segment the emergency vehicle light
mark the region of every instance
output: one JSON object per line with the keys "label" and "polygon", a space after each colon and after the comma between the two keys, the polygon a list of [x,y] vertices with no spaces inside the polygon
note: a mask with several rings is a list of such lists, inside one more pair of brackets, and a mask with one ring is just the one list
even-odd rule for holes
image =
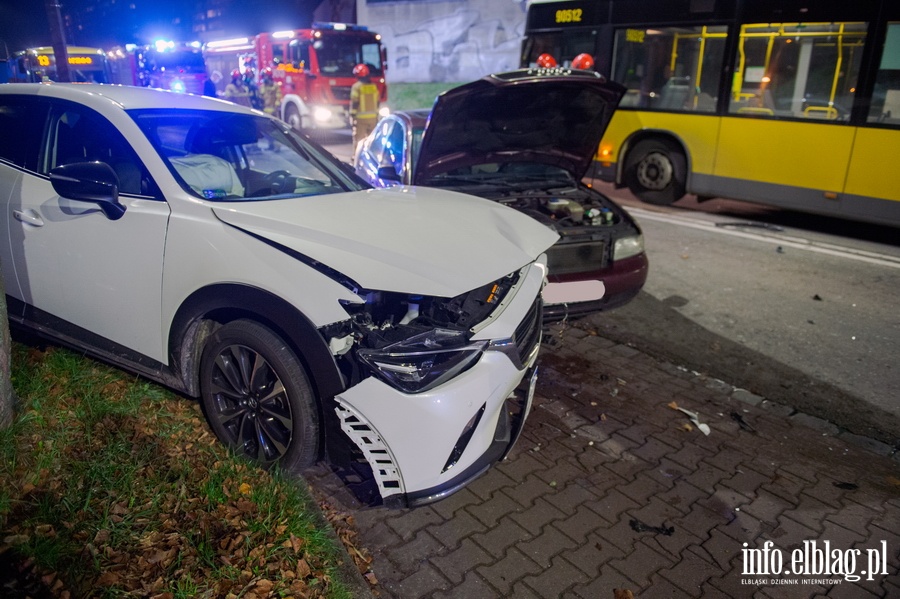
{"label": "emergency vehicle light", "polygon": [[207,48],[213,49],[235,45],[243,45],[249,43],[249,39],[245,37],[243,38],[237,38],[226,40],[213,41],[206,44]]}
{"label": "emergency vehicle light", "polygon": [[273,32],[272,37],[276,39],[293,38],[295,33],[292,29],[288,31],[281,31]]}
{"label": "emergency vehicle light", "polygon": [[326,22],[320,23],[312,23],[312,29],[323,29],[345,31],[368,31],[368,27],[363,25],[340,23],[330,23]]}

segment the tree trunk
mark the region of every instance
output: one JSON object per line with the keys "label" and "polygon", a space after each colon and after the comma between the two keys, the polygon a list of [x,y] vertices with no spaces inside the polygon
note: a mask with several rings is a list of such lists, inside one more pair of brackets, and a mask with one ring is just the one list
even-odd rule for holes
{"label": "tree trunk", "polygon": [[12,423],[17,402],[15,392],[12,386],[10,374],[11,354],[11,343],[7,312],[5,289],[3,285],[2,270],[0,270],[0,429]]}

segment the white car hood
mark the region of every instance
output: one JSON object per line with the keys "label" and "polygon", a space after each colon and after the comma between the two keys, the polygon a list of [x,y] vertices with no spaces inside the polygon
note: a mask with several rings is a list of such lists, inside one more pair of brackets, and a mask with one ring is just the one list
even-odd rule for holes
{"label": "white car hood", "polygon": [[327,266],[350,278],[363,288],[451,298],[502,277],[533,261],[557,240],[557,234],[523,214],[493,202],[449,191],[411,187],[264,201],[250,201],[213,205],[213,212],[223,222],[290,249]]}

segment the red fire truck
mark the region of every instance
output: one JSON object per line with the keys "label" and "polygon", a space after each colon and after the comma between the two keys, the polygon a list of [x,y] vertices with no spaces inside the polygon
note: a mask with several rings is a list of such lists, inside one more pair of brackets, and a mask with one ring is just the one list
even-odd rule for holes
{"label": "red fire truck", "polygon": [[279,116],[297,130],[336,129],[349,127],[349,109],[350,89],[356,79],[352,71],[356,65],[362,63],[368,65],[372,79],[380,90],[382,104],[388,99],[384,73],[387,61],[380,35],[363,26],[338,23],[314,23],[312,28],[259,34],[254,37],[212,41],[205,44],[204,53],[208,74],[222,94],[235,68],[242,73],[252,68],[255,76],[259,76],[261,69],[271,68],[275,79],[282,87],[282,104]]}
{"label": "red fire truck", "polygon": [[182,93],[202,94],[207,76],[200,42],[182,43],[165,40],[158,40],[152,45],[142,46],[132,45],[116,48],[108,53],[115,83],[164,89]]}

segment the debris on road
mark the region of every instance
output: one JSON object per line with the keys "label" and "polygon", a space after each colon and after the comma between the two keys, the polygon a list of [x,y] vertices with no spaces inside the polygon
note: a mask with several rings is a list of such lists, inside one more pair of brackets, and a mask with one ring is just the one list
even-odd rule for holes
{"label": "debris on road", "polygon": [[856,490],[860,487],[857,484],[848,482],[834,482],[833,484],[834,486],[843,490]]}
{"label": "debris on road", "polygon": [[749,432],[756,433],[756,431],[744,418],[740,413],[736,412],[731,412],[731,418],[739,424],[740,428]]}
{"label": "debris on road", "polygon": [[707,424],[699,422],[699,415],[696,413],[680,407],[673,401],[668,404],[669,407],[675,410],[680,411],[687,415],[691,420],[691,421],[704,435],[708,436],[711,432],[710,428]]}
{"label": "debris on road", "polygon": [[664,522],[660,527],[648,525],[636,519],[631,519],[629,522],[630,527],[636,532],[652,532],[670,537],[674,532],[674,527],[666,527]]}

